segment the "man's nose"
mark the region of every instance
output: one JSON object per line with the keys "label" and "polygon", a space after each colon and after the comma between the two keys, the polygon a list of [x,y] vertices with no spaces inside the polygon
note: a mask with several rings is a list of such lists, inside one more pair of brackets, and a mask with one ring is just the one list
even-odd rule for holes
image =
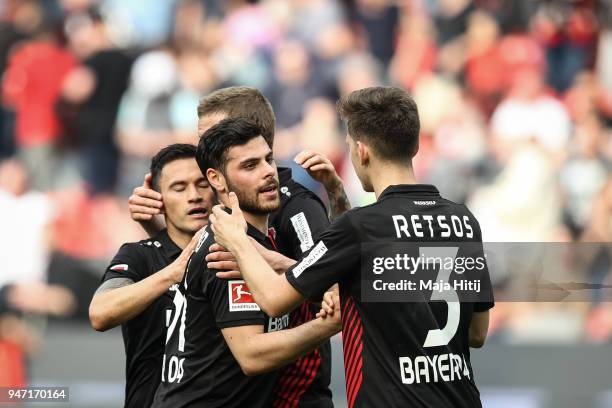
{"label": "man's nose", "polygon": [[203,197],[199,194],[198,188],[194,185],[193,185],[188,188],[188,198],[189,202],[198,202],[203,201]]}

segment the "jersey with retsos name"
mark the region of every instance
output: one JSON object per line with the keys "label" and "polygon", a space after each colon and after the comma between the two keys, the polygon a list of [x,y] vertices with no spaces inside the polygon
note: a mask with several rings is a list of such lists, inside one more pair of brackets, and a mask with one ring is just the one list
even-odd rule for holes
{"label": "jersey with retsos name", "polygon": [[[209,252],[209,248],[214,242],[214,236],[209,226],[202,235],[190,260],[187,270],[174,298],[174,311],[166,316],[167,331],[161,376],[161,383],[155,395],[153,407],[171,407],[175,408],[198,407],[216,408],[269,407],[272,391],[276,378],[276,372],[250,377],[245,375],[226,342],[221,330],[227,328],[251,325],[262,325],[265,331],[275,331],[271,321],[259,308],[243,280],[226,280],[215,277],[216,270],[208,269],[205,258]],[[250,225],[247,234],[269,249],[273,249],[269,238]]]}
{"label": "jersey with retsos name", "polygon": [[[278,171],[279,181],[280,205],[277,211],[271,214],[269,222],[274,231],[279,252],[292,259],[300,259],[314,244],[319,236],[329,225],[326,207],[317,195],[292,179],[291,169],[280,167]],[[331,346],[328,340],[315,349],[279,370],[278,380],[273,390],[274,397],[271,405],[275,408],[333,408],[332,395],[329,386],[331,378]],[[318,309],[313,303],[306,301],[288,315],[290,329],[314,319]]]}
{"label": "jersey with retsos name", "polygon": [[[442,198],[435,187],[427,185],[397,185],[386,188],[374,204],[349,211],[334,222],[306,256],[285,274],[292,286],[307,298],[318,296],[334,283],[339,281],[343,324],[342,333],[348,407],[385,407],[472,408],[482,406],[470,362],[468,331],[473,312],[485,311],[493,306],[488,271],[482,248],[480,228],[477,221],[465,206],[453,203]],[[468,282],[468,278],[483,285],[469,292],[454,282]],[[465,298],[469,294],[474,295],[478,288],[484,296]],[[473,267],[467,272],[462,269],[467,263]]]}

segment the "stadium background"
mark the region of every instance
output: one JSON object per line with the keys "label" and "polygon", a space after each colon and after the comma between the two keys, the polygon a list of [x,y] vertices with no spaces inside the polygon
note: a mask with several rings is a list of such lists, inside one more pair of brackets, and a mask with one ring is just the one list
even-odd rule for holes
{"label": "stadium background", "polygon": [[[11,304],[21,315],[5,314],[0,318],[0,385],[18,383],[69,385],[73,406],[121,406],[123,388],[123,352],[119,330],[96,334],[87,324],[87,306],[107,262],[123,242],[141,239],[143,232],[128,217],[127,198],[146,172],[149,159],[163,145],[195,138],[198,97],[219,87],[245,84],[263,89],[277,115],[276,162],[291,166],[293,154],[307,147],[327,153],[341,173],[352,204],[361,205],[374,199],[363,192],[346,159],[343,130],[333,107],[336,99],[352,90],[378,84],[396,84],[413,92],[422,116],[422,137],[415,167],[418,180],[436,185],[447,198],[467,203],[480,221],[485,241],[564,242],[596,241],[610,244],[612,205],[612,3],[607,0],[542,1],[526,0],[264,0],[260,1],[180,0],[0,0],[0,72],[1,76],[0,157],[0,287],[11,287]],[[499,303],[493,310],[488,345],[472,353],[477,378],[486,408],[515,407],[543,408],[612,407],[612,305],[595,298],[588,302],[546,303]],[[334,392],[340,408],[345,404],[339,338],[335,338]],[[591,268],[601,283],[610,279],[610,251]],[[296,167],[296,179],[320,193],[318,186]]]}

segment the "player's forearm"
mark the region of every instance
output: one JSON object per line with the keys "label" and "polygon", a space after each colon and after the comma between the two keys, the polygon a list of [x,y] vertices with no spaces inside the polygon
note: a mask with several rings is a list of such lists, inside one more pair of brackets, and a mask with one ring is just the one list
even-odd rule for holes
{"label": "player's forearm", "polygon": [[273,251],[269,252],[274,252],[275,256],[270,258],[266,260],[275,272],[280,275],[284,274],[291,266],[295,265],[296,261],[281,254]]}
{"label": "player's forearm", "polygon": [[468,334],[468,345],[473,348],[481,348],[485,343],[488,331],[489,319],[489,312],[487,311],[485,312],[474,312],[472,315],[472,319],[470,323]]}
{"label": "player's forearm", "polygon": [[319,318],[294,328],[275,332],[259,334],[253,337],[247,348],[249,352],[241,364],[246,375],[259,375],[282,367],[296,360],[300,357],[316,348],[329,338],[339,332],[341,328],[339,322],[333,323],[331,316],[325,319]]}
{"label": "player's forearm", "polygon": [[330,219],[334,220],[336,218],[351,209],[351,205],[348,199],[345,191],[341,183],[333,188],[326,188],[327,193],[330,205]]}
{"label": "player's forearm", "polygon": [[285,276],[277,274],[245,236],[245,238],[235,242],[231,251],[234,255],[244,278],[257,304],[270,316],[279,316],[292,310],[299,302],[295,303],[293,299],[286,299],[283,285],[286,280]]}
{"label": "player's forearm", "polygon": [[100,331],[104,331],[128,321],[142,313],[149,305],[167,291],[174,283],[170,277],[169,266],[141,281],[122,287],[97,293],[93,298],[89,310],[89,315],[91,323],[95,330]]}

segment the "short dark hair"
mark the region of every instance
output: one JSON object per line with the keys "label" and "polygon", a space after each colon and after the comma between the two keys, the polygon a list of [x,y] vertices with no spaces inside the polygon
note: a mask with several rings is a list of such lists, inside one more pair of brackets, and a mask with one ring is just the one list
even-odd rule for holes
{"label": "short dark hair", "polygon": [[356,141],[362,140],[372,147],[382,160],[399,161],[410,160],[418,151],[419,142],[420,124],[417,105],[407,92],[399,88],[393,87],[369,87],[351,93],[338,101],[337,106],[340,115],[347,120],[349,135]]}
{"label": "short dark hair", "polygon": [[180,144],[176,143],[168,146],[162,149],[152,158],[150,166],[150,173],[152,177],[151,183],[154,190],[159,191],[159,180],[163,169],[165,165],[173,161],[181,159],[194,158],[196,157],[196,147],[191,144]]}
{"label": "short dark hair", "polygon": [[227,118],[208,129],[200,138],[197,149],[196,158],[199,168],[205,176],[207,169],[212,168],[225,173],[225,169],[227,162],[227,152],[231,147],[244,145],[253,139],[261,135],[261,129],[254,123],[242,118]]}
{"label": "short dark hair", "polygon": [[217,90],[211,93],[200,100],[198,107],[198,119],[210,114],[221,113],[227,114],[231,118],[240,118],[249,120],[259,127],[262,135],[270,147],[273,147],[275,127],[275,117],[271,104],[258,89],[244,86],[235,86]]}

